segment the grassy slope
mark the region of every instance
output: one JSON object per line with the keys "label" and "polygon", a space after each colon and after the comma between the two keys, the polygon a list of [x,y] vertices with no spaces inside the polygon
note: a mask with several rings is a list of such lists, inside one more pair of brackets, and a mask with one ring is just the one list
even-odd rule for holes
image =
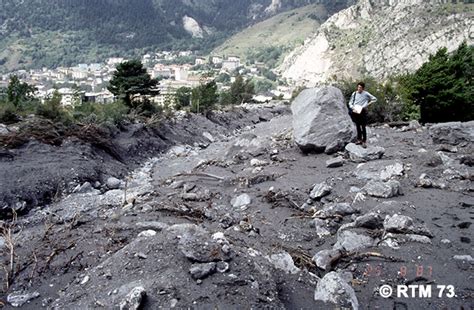
{"label": "grassy slope", "polygon": [[[234,55],[239,56],[244,60],[248,51],[255,49],[271,46],[283,46],[293,48],[302,43],[311,33],[315,32],[320,25],[327,17],[326,9],[321,5],[315,5],[313,4],[279,14],[271,18],[245,29],[224,42],[223,44],[212,51],[212,55]],[[311,19],[310,15],[314,16]]]}

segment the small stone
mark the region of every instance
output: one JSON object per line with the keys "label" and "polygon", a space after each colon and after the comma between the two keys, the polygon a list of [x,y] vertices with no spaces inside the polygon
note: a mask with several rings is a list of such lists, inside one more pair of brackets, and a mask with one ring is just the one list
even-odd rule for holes
{"label": "small stone", "polygon": [[138,237],[151,237],[156,235],[158,233],[154,230],[145,230],[147,231],[143,231],[138,234]]}
{"label": "small stone", "polygon": [[424,173],[422,174],[421,174],[417,182],[417,186],[419,187],[428,188],[433,187],[433,181]]}
{"label": "small stone", "polygon": [[229,271],[230,267],[229,263],[221,261],[216,263],[216,270],[220,273],[224,273],[228,271]]}
{"label": "small stone", "polygon": [[259,167],[268,165],[269,163],[263,160],[259,160],[259,159],[254,158],[250,161],[250,165],[254,167]]}
{"label": "small stone", "polygon": [[372,146],[368,146],[367,149],[353,143],[349,143],[345,148],[346,152],[348,155],[351,161],[356,162],[364,162],[372,160],[380,159],[383,155],[385,151],[384,147]]}
{"label": "small stone", "polygon": [[82,285],[86,284],[89,280],[90,278],[87,274],[82,280],[80,283]]}
{"label": "small stone", "polygon": [[200,198],[198,194],[196,193],[185,193],[181,195],[181,198],[186,201],[196,201],[200,200]]}
{"label": "small stone", "polygon": [[332,190],[332,187],[327,184],[326,182],[321,182],[323,183],[316,184],[312,190],[310,194],[310,198],[314,200],[319,200],[323,197],[330,194]]}
{"label": "small stone", "polygon": [[216,263],[214,262],[209,262],[211,263],[193,264],[191,267],[189,271],[193,279],[197,280],[198,279],[203,279],[212,274],[216,271]]}
{"label": "small stone", "polygon": [[136,254],[135,252],[135,257],[137,257],[141,259],[147,259],[147,255],[141,252],[137,252]]}
{"label": "small stone", "polygon": [[331,235],[330,231],[327,229],[327,225],[325,221],[321,219],[316,219],[318,218],[311,220],[310,225],[311,227],[315,228],[317,234],[319,238],[323,238],[323,237]]}
{"label": "small stone", "polygon": [[145,291],[144,287],[134,287],[126,297],[120,304],[120,310],[136,310],[140,309],[143,300],[146,295],[146,291]]}
{"label": "small stone", "polygon": [[343,166],[344,161],[343,157],[339,156],[338,157],[330,159],[326,161],[326,167],[329,168],[334,168]]}
{"label": "small stone", "polygon": [[451,243],[452,242],[448,239],[443,239],[442,238],[441,243],[446,245]]}
{"label": "small stone", "polygon": [[399,182],[394,180],[389,180],[391,181],[386,182],[371,180],[362,189],[369,195],[374,197],[385,198],[390,198],[401,194],[401,186]]}
{"label": "small stone", "polygon": [[231,201],[231,205],[235,208],[240,208],[246,206],[248,206],[251,202],[251,197],[247,194],[242,194],[238,196],[233,198]]}
{"label": "small stone", "polygon": [[337,241],[335,245],[334,244],[334,249],[338,249],[342,250],[343,249],[347,251],[355,251],[374,246],[375,244],[375,240],[369,236],[354,230],[344,230],[342,231],[338,231],[337,236]]}
{"label": "small stone", "polygon": [[78,185],[73,191],[73,192],[78,193],[88,193],[93,191],[94,190],[90,182],[85,182],[80,186]]}
{"label": "small stone", "polygon": [[178,300],[176,299],[171,299],[170,304],[170,308],[175,308],[178,303]]}
{"label": "small stone", "polygon": [[212,143],[216,141],[215,140],[213,136],[208,132],[203,132],[203,134],[202,135]]}
{"label": "small stone", "polygon": [[322,269],[325,270],[329,270],[331,267],[333,262],[337,261],[341,256],[342,254],[340,250],[335,249],[331,249],[329,250],[324,250],[320,251],[313,256],[312,260],[316,265],[317,267]]}
{"label": "small stone", "polygon": [[295,274],[297,273],[301,270],[295,266],[292,257],[286,252],[281,252],[283,253],[273,254],[269,256],[266,256],[267,260],[271,262],[274,266],[276,268],[280,270],[282,270],[289,274]]}
{"label": "small stone", "polygon": [[109,177],[106,182],[107,187],[110,189],[119,189],[121,185],[121,180],[118,179],[114,177]]}
{"label": "small stone", "polygon": [[387,232],[398,233],[407,233],[413,230],[414,227],[412,218],[408,217],[409,216],[395,214],[391,217],[387,216],[384,221],[384,227]]}
{"label": "small stone", "polygon": [[355,226],[358,227],[366,228],[371,229],[378,229],[383,227],[383,220],[381,216],[379,214],[371,212],[356,218],[355,222]]}
{"label": "small stone", "polygon": [[330,203],[326,205],[325,205],[323,209],[322,210],[323,213],[328,216],[339,215],[343,216],[352,214],[357,212],[357,210],[352,207],[349,203]]}

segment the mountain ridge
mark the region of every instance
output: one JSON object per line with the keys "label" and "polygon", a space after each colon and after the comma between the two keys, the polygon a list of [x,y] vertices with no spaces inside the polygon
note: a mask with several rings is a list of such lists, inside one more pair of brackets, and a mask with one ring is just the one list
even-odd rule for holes
{"label": "mountain ridge", "polygon": [[[334,2],[327,0],[243,0],[239,1],[221,0],[198,1],[186,0],[177,1],[165,0],[96,0],[56,1],[28,0],[24,1],[4,0],[1,5],[0,16],[0,71],[46,66],[50,67],[88,61],[93,62],[117,55],[128,57],[157,49],[192,50],[210,50],[230,35],[250,25],[280,12],[312,3],[322,3],[330,9],[343,6],[350,0],[338,0]],[[193,19],[203,31],[202,38],[186,31],[184,17],[186,16]]]}
{"label": "mountain ridge", "polygon": [[311,36],[305,41],[304,45],[292,51],[277,70],[292,84],[311,86],[340,79],[370,76],[383,80],[391,76],[414,71],[428,60],[429,55],[434,54],[439,48],[446,47],[450,52],[456,49],[463,40],[472,45],[474,41],[474,4],[446,4],[441,1],[424,2],[419,0],[399,1],[375,1],[361,0],[354,5],[333,15]]}

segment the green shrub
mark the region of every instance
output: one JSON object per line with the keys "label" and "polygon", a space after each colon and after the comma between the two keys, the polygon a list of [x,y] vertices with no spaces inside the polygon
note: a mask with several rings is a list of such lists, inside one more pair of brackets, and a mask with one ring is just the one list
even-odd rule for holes
{"label": "green shrub", "polygon": [[0,123],[8,124],[12,124],[17,122],[21,119],[20,118],[14,105],[7,103],[0,103]]}
{"label": "green shrub", "polygon": [[104,123],[109,122],[115,124],[119,124],[125,118],[129,111],[128,107],[121,101],[115,101],[115,102],[106,104],[92,103],[85,102],[80,105],[75,106],[73,111],[74,119],[80,122],[87,123]]}
{"label": "green shrub", "polygon": [[61,96],[56,90],[51,98],[46,100],[43,104],[38,105],[36,109],[36,114],[52,121],[61,123],[65,125],[70,125],[73,121],[73,119],[69,112],[61,106]]}

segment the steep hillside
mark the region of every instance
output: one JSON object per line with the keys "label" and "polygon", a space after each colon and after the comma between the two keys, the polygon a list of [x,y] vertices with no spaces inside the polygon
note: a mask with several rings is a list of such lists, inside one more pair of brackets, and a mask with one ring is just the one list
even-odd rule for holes
{"label": "steep hillside", "polygon": [[158,48],[167,49],[211,49],[230,35],[251,24],[283,11],[317,2],[326,5],[332,10],[348,0],[339,0],[334,3],[328,0],[242,0],[238,1],[220,0],[195,1],[191,0],[97,0],[53,1],[31,0],[20,1],[14,0],[2,0],[0,4],[0,71],[32,67],[67,65],[83,61],[95,61],[117,54],[127,56]]}
{"label": "steep hillside", "polygon": [[315,85],[335,78],[354,77],[368,75],[383,79],[391,75],[414,71],[442,46],[453,52],[464,39],[471,45],[474,41],[474,4],[443,4],[438,1],[425,2],[416,0],[406,1],[376,1],[360,0],[358,3],[332,16],[305,43],[290,54],[279,69],[284,77],[296,84]]}
{"label": "steep hillside", "polygon": [[318,28],[328,17],[328,12],[325,6],[320,4],[313,4],[286,12],[281,13],[277,15],[247,28],[228,39],[221,45],[212,51],[213,54],[222,55],[236,55],[246,60],[251,53],[270,47],[282,47],[282,50],[290,50],[298,46],[311,34],[315,32]]}

